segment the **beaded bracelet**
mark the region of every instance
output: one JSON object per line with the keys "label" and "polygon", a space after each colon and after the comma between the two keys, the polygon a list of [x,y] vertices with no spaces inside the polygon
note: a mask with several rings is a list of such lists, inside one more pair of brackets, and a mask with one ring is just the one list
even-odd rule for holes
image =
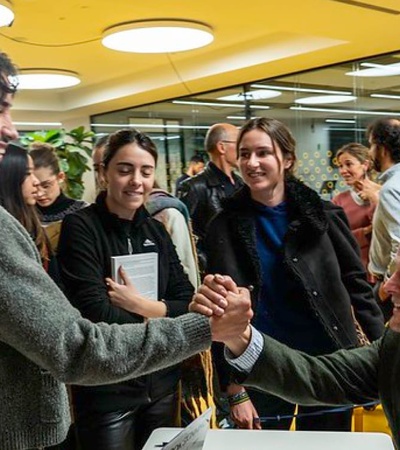
{"label": "beaded bracelet", "polygon": [[228,401],[230,406],[238,405],[247,401],[251,399],[246,391],[243,391],[236,394],[229,396],[228,397]]}

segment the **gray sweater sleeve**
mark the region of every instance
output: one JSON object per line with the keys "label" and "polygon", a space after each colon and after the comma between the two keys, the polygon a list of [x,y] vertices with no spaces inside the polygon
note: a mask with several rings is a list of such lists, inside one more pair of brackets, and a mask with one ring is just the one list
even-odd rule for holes
{"label": "gray sweater sleeve", "polygon": [[187,314],[175,319],[159,319],[151,320],[146,324],[108,325],[104,323],[94,324],[82,318],[79,312],[71,306],[67,299],[43,270],[33,242],[21,225],[0,207],[0,340],[9,347],[7,351],[17,351],[51,373],[56,378],[63,382],[79,384],[105,384],[139,376],[174,364],[209,347],[211,343],[211,333],[208,319],[196,314]]}
{"label": "gray sweater sleeve", "polygon": [[264,347],[259,358],[250,374],[243,384],[251,387],[255,387],[294,403],[305,405],[317,405],[321,404],[334,405],[359,404],[378,399],[378,381],[379,353],[382,339],[376,341],[369,346],[350,350],[341,350],[326,356],[312,356],[292,349],[264,335]]}

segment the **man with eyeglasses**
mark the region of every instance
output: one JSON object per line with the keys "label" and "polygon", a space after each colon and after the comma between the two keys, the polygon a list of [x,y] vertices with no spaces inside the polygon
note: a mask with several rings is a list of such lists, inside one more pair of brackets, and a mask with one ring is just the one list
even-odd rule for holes
{"label": "man with eyeglasses", "polygon": [[[15,450],[36,449],[57,444],[65,439],[70,423],[69,408],[65,383],[92,385],[118,382],[150,373],[175,364],[209,347],[212,340],[223,341],[244,330],[252,315],[249,301],[239,301],[231,308],[226,320],[222,318],[208,319],[197,314],[187,314],[174,319],[153,319],[144,324],[123,325],[99,323],[95,324],[83,318],[64,296],[43,269],[34,242],[23,226],[0,206],[0,446],[0,450]],[[12,123],[10,111],[16,87],[16,69],[6,54],[0,52],[0,162],[7,148],[7,142],[17,138],[18,134]]]}
{"label": "man with eyeglasses", "polygon": [[216,123],[208,131],[205,138],[205,149],[209,156],[210,161],[202,172],[191,178],[181,183],[177,196],[187,205],[192,221],[193,231],[197,239],[197,246],[200,270],[204,273],[206,266],[206,259],[203,247],[203,240],[205,236],[207,225],[212,217],[221,210],[221,203],[223,199],[230,196],[243,185],[241,178],[233,172],[238,166],[236,150],[236,142],[238,134],[238,130],[234,125],[226,123]]}

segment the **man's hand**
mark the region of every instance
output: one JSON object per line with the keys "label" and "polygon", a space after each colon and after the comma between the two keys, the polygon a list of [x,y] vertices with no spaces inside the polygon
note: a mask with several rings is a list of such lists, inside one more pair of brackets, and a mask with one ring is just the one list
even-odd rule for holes
{"label": "man's hand", "polygon": [[213,315],[222,316],[227,306],[227,302],[226,297],[229,291],[236,293],[240,293],[236,284],[229,276],[224,276],[217,274],[215,275],[207,275],[204,279],[203,283],[199,288],[197,292],[193,297],[192,301],[189,306],[189,310],[193,312],[197,312],[204,315],[211,316]]}
{"label": "man's hand", "polygon": [[[245,429],[261,429],[261,425],[259,417],[257,411],[254,406],[250,398],[243,403],[230,405],[230,414],[233,421],[238,428]],[[235,384],[230,384],[227,388],[228,397],[245,391],[245,387]]]}
{"label": "man's hand", "polygon": [[385,286],[386,282],[382,281],[379,287],[378,292],[379,299],[383,302],[386,302],[390,297],[390,295],[386,290]]}
{"label": "man's hand", "polygon": [[379,201],[379,193],[382,186],[374,182],[368,178],[363,179],[365,180],[359,180],[354,183],[354,187],[359,195],[364,201],[368,201],[373,204],[377,204]]}
{"label": "man's hand", "polygon": [[228,292],[226,299],[227,305],[222,316],[211,315],[210,321],[212,340],[227,343],[230,349],[232,345],[235,354],[241,353],[246,348],[251,336],[250,326],[249,328],[250,321],[253,316],[249,291],[244,288],[240,288],[238,293]]}
{"label": "man's hand", "polygon": [[261,424],[258,415],[257,411],[254,406],[250,399],[245,402],[238,405],[231,406],[230,410],[230,414],[231,418],[237,427],[243,429],[261,429]]}

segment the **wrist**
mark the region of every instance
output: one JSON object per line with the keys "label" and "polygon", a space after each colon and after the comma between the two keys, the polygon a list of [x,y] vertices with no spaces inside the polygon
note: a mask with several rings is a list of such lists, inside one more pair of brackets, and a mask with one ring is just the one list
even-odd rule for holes
{"label": "wrist", "polygon": [[135,312],[133,313],[143,316],[147,315],[145,313],[146,308],[145,307],[147,299],[137,295],[132,295],[131,299],[132,311],[130,312]]}
{"label": "wrist", "polygon": [[241,392],[245,392],[245,388],[241,385],[233,383],[232,383],[228,385],[226,389],[226,393],[228,397],[232,396]]}
{"label": "wrist", "polygon": [[251,338],[251,327],[252,326],[248,325],[245,331],[240,335],[225,342],[226,347],[230,350],[233,355],[237,357],[241,355],[247,348],[250,342]]}
{"label": "wrist", "polygon": [[248,394],[244,389],[243,391],[233,395],[229,396],[228,395],[228,400],[230,407],[232,407],[246,402],[250,400],[250,398]]}

